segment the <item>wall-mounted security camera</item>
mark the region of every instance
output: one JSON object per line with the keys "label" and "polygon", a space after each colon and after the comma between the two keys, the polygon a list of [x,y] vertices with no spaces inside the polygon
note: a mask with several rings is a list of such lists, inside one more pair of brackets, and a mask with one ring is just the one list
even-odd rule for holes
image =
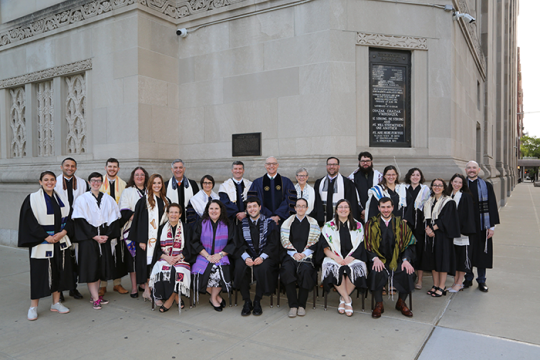
{"label": "wall-mounted security camera", "polygon": [[462,18],[469,23],[472,23],[476,21],[476,20],[474,17],[469,14],[465,13],[461,13],[456,11],[454,14],[455,19],[457,20],[461,18]]}
{"label": "wall-mounted security camera", "polygon": [[186,37],[188,33],[187,29],[185,28],[178,28],[176,31],[176,35],[183,37]]}

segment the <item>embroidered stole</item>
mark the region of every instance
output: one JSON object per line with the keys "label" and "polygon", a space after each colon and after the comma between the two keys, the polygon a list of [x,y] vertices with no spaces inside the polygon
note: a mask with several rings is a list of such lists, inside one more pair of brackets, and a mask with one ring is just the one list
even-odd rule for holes
{"label": "embroidered stole", "polygon": [[[30,205],[33,213],[39,224],[42,226],[49,236],[54,235],[54,212],[51,200],[41,187],[38,191],[30,195]],[[54,245],[44,240],[41,244],[32,247],[31,254],[31,258],[42,259],[52,258],[54,255]],[[70,212],[70,207],[68,201],[55,191],[54,191],[52,196],[56,199],[61,210],[61,222],[60,229],[63,230]],[[67,250],[71,244],[69,237],[66,234],[59,242],[61,251]]]}
{"label": "embroidered stole", "polygon": [[257,256],[261,255],[264,251],[265,246],[267,242],[269,223],[274,220],[267,218],[262,214],[260,214],[259,221],[259,248],[258,252],[256,251],[251,237],[250,226],[251,219],[249,216],[245,217],[242,221],[242,226],[243,236],[249,247]]}
{"label": "embroidered stole", "polygon": [[[228,227],[223,222],[219,221],[216,231],[215,239],[214,241],[213,229],[210,218],[202,221],[201,226],[202,228],[200,240],[206,251],[211,255],[221,252],[227,244],[229,237]],[[195,263],[192,268],[192,273],[203,274],[205,271],[209,263],[203,256],[199,254]],[[228,255],[226,255],[218,263],[214,264],[220,266],[230,264]],[[211,251],[213,246],[213,252]]]}
{"label": "embroidered stole", "polygon": [[478,204],[480,216],[480,230],[488,230],[491,226],[489,208],[488,189],[485,181],[479,177],[477,178],[478,198]]}
{"label": "embroidered stole", "polygon": [[[125,181],[124,181],[117,176],[116,176],[114,180],[115,186],[115,200],[117,204],[119,203],[121,195],[124,190],[126,186],[126,185]],[[100,191],[109,195],[110,195],[110,186],[109,181],[114,179],[109,179],[107,175],[105,175],[104,178]]]}
{"label": "embroidered stole", "polygon": [[[282,223],[281,228],[280,237],[282,246],[288,250],[293,250],[298,252],[302,252],[307,249],[308,249],[313,245],[318,242],[320,237],[321,231],[317,221],[311,217],[307,216],[306,217],[310,225],[308,240],[305,249],[296,249],[290,241],[290,228],[296,217],[296,215],[292,215]],[[312,254],[306,258],[310,258],[314,255]]]}

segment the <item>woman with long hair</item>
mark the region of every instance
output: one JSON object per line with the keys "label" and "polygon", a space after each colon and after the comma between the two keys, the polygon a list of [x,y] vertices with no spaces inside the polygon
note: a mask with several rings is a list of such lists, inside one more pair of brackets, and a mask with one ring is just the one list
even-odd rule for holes
{"label": "woman with long hair", "polygon": [[52,304],[49,310],[63,314],[71,311],[60,302],[60,293],[64,290],[72,290],[74,286],[72,277],[73,273],[69,249],[71,243],[68,235],[72,236],[73,228],[72,222],[69,216],[70,212],[70,206],[68,201],[63,195],[55,191],[56,177],[54,173],[50,171],[41,172],[39,182],[41,187],[38,191],[27,196],[21,207],[19,222],[18,246],[28,248],[30,257],[30,289],[31,305],[28,312],[28,320],[36,320],[38,316],[37,309],[40,298],[47,297],[52,294]]}
{"label": "woman with long hair", "polygon": [[148,282],[151,272],[152,259],[157,240],[159,226],[167,221],[166,212],[169,205],[169,201],[166,196],[166,189],[164,185],[163,178],[158,174],[154,174],[150,176],[147,187],[147,193],[137,202],[129,235],[129,239],[137,243],[135,259],[136,280],[138,284],[145,284],[143,296],[145,300],[151,300],[151,295]]}
{"label": "woman with long hair", "polygon": [[209,302],[216,311],[221,312],[226,304],[225,300],[219,294],[224,287],[228,293],[231,288],[230,261],[229,254],[233,253],[235,249],[233,238],[234,233],[233,227],[229,222],[225,207],[220,200],[211,200],[206,206],[205,210],[200,220],[195,227],[192,239],[192,250],[197,256],[191,271],[194,278],[195,294],[207,292],[211,295]]}
{"label": "woman with long hair", "polygon": [[121,255],[124,256],[124,262],[130,275],[131,283],[132,287],[130,295],[133,299],[138,297],[135,267],[136,244],[129,239],[129,232],[131,228],[135,209],[137,203],[146,193],[146,189],[149,178],[148,172],[143,168],[139,166],[132,171],[125,190],[123,191],[118,205],[121,213],[120,227],[122,227],[121,236],[121,240],[124,244]]}
{"label": "woman with long hair", "polygon": [[410,221],[412,216],[412,207],[407,205],[412,204],[412,199],[406,190],[406,185],[399,182],[399,176],[396,166],[390,165],[385,167],[381,182],[377,185],[368,190],[368,200],[366,204],[366,210],[365,219],[366,223],[371,217],[378,215],[378,201],[384,197],[389,197],[395,205],[393,214],[405,221]]}
{"label": "woman with long hair", "polygon": [[456,258],[456,275],[454,278],[454,283],[448,291],[453,293],[463,289],[463,282],[466,272],[471,270],[472,248],[469,244],[469,235],[475,234],[476,228],[472,196],[467,184],[467,180],[462,174],[455,173],[450,180],[450,185],[447,190],[447,195],[453,198],[456,203],[459,221],[461,236],[454,238],[454,247]]}
{"label": "woman with long hair", "polygon": [[326,293],[333,287],[340,293],[340,302],[338,308],[338,314],[345,314],[349,317],[353,315],[352,300],[350,295],[356,287],[366,289],[367,285],[366,279],[367,275],[366,260],[366,256],[364,248],[362,244],[364,237],[363,225],[352,217],[351,204],[345,199],[340,199],[336,205],[336,212],[333,219],[323,225],[319,242],[319,248],[323,250],[325,257],[322,263],[322,282]]}
{"label": "woman with long hair", "polygon": [[457,214],[455,201],[450,197],[446,195],[447,185],[443,179],[437,178],[432,181],[431,186],[431,196],[425,204],[424,207],[425,229],[427,237],[425,245],[425,251],[423,255],[422,268],[425,270],[431,270],[433,278],[433,287],[426,293],[434,297],[440,297],[447,294],[445,285],[448,272],[453,275],[456,269],[453,239],[460,236],[459,222]]}
{"label": "woman with long hair", "polygon": [[424,215],[423,212],[424,205],[431,195],[429,186],[423,184],[425,180],[422,171],[418,168],[410,168],[405,177],[406,188],[408,197],[411,201],[410,205],[412,213],[411,219],[408,223],[417,241],[416,246],[416,258],[414,266],[417,271],[418,278],[414,288],[418,289],[422,289],[423,271],[419,266],[422,262],[422,255],[424,250],[425,240]]}

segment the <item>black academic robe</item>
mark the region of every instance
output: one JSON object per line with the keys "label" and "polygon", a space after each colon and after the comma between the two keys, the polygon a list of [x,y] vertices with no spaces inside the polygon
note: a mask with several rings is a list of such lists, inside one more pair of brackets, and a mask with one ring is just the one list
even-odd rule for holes
{"label": "black academic robe", "polygon": [[[178,186],[177,189],[179,206],[180,205],[182,209],[181,219],[180,220],[184,223],[186,223],[186,208],[184,199],[185,199],[184,195],[185,187],[183,186]],[[196,181],[189,179],[188,178],[191,188],[192,186],[193,195],[197,194],[199,191],[199,187]],[[170,179],[165,182],[165,189],[169,188],[168,187],[169,181],[171,181],[171,179]],[[184,179],[186,179],[185,176]]]}
{"label": "black academic robe", "polygon": [[[474,235],[476,231],[476,227],[474,215],[473,202],[471,194],[462,192],[460,201],[457,209],[460,227],[460,231],[462,235],[468,235],[466,236]],[[460,271],[465,272],[470,269],[470,264],[472,264],[473,248],[472,250],[471,241],[469,238],[469,245],[454,245],[454,247],[456,258],[456,271]]]}
{"label": "black academic robe", "polygon": [[366,206],[366,203],[368,199],[368,191],[373,185],[374,172],[372,169],[369,173],[367,178],[362,171],[358,170],[354,175],[354,183],[359,197],[360,207],[360,211],[364,210]]}
{"label": "black academic robe", "polygon": [[[351,205],[351,209],[354,219],[359,221],[361,212],[358,203],[358,199],[355,184],[349,179],[342,176],[344,185],[344,198],[349,201]],[[310,216],[316,219],[321,227],[327,222],[326,215],[326,211],[319,191],[321,182],[326,178],[324,177],[317,180],[314,186],[315,194],[315,200],[314,209]]]}
{"label": "black academic robe", "polygon": [[[424,251],[425,243],[425,233],[424,214],[423,209],[414,209],[414,203],[421,189],[419,184],[414,190],[412,186],[407,187],[407,201],[411,210],[410,212],[411,216],[408,222],[407,222],[417,240],[416,247],[416,259],[413,265],[416,269],[422,270],[420,266],[422,262],[422,256]],[[409,200],[411,201],[409,204]]]}
{"label": "black academic robe", "polygon": [[[171,266],[171,273],[170,278],[166,281],[156,281],[153,289],[155,298],[164,300],[169,299],[174,292],[176,292],[175,286],[176,280],[176,272],[174,266]],[[182,230],[184,233],[184,247],[182,253],[187,263],[192,258],[191,235],[189,227],[182,223],[178,223],[173,234],[174,236],[178,230],[179,226],[182,226]],[[164,253],[162,252],[161,245],[161,241],[160,241],[165,224],[159,226],[157,238],[152,260],[152,269]]]}
{"label": "black academic robe", "polygon": [[277,284],[279,257],[279,230],[274,221],[270,221],[268,226],[267,239],[264,248],[259,247],[260,234],[259,230],[259,226],[252,224],[251,218],[247,217],[250,224],[250,234],[252,238],[255,249],[251,248],[246,241],[243,232],[243,227],[240,223],[236,228],[236,233],[235,238],[236,248],[234,253],[235,263],[234,284],[235,288],[240,289],[244,281],[246,281],[246,275],[250,269],[245,263],[241,256],[245,252],[254,260],[264,253],[268,255],[268,258],[264,260],[261,264],[253,266],[253,277],[257,282],[257,287],[262,289],[262,295],[270,295],[274,293]]}
{"label": "black academic robe", "polygon": [[[44,242],[49,235],[35,217],[30,204],[30,195],[28,195],[24,201],[21,208],[19,220],[18,246],[29,248],[30,276],[30,291],[32,300],[50,296],[52,292],[74,289],[72,263],[69,249],[62,251],[59,243],[54,244],[54,256],[49,259],[36,259],[30,257],[33,246],[36,246]],[[54,213],[54,232],[57,233],[61,231],[61,211],[60,207],[56,201],[51,199]],[[68,219],[64,228],[71,239],[73,236],[73,223],[71,219]],[[51,271],[51,284],[49,284],[49,268]]]}
{"label": "black academic robe", "polygon": [[[191,239],[191,252],[190,254],[191,258],[187,260],[192,266],[192,270],[197,257],[205,248],[201,241],[202,227],[202,220],[197,223],[194,229],[192,238]],[[204,272],[201,276],[195,277],[194,281],[198,280],[198,284],[194,285],[196,290],[197,288],[200,293],[205,293],[212,269],[214,264],[209,262]],[[235,244],[234,237],[235,231],[233,225],[228,225],[228,240],[226,246],[220,251],[222,251],[228,254],[229,264],[234,262],[232,255],[235,250]],[[223,276],[221,286],[225,291],[230,292],[226,285],[231,283],[231,265],[221,265],[221,268]],[[214,248],[216,232],[218,224],[211,221],[213,232],[213,238],[212,249],[207,249],[208,255],[213,255],[218,252],[213,250]]]}
{"label": "black academic robe", "polygon": [[[137,283],[140,284],[145,284],[149,278],[151,269],[147,262],[147,252],[140,247],[140,244],[148,244],[149,222],[149,218],[147,206],[147,196],[145,195],[137,202],[131,228],[129,234],[129,239],[137,243],[136,245],[135,268]],[[161,220],[165,211],[165,206],[164,201],[156,196],[158,209],[158,221]]]}
{"label": "black academic robe", "polygon": [[[92,225],[82,218],[77,218],[74,220],[75,226],[75,238],[72,240],[79,243],[79,283],[92,283],[100,280],[105,281],[114,279],[117,275],[115,268],[115,262],[111,248],[111,239],[119,239],[120,233],[119,219],[114,221],[109,225],[103,224],[98,228]],[[108,240],[104,244],[100,244],[92,238],[99,234],[108,236]],[[100,192],[100,199],[104,194]]]}
{"label": "black academic robe", "polygon": [[389,277],[393,275],[393,285],[399,293],[410,293],[414,288],[415,273],[409,274],[404,270],[402,270],[403,259],[407,259],[410,264],[414,263],[416,255],[415,245],[410,245],[398,254],[397,266],[393,273],[389,266],[392,262],[394,257],[394,251],[396,244],[395,234],[393,229],[394,225],[401,226],[401,219],[394,216],[387,226],[382,218],[379,217],[371,221],[379,221],[381,232],[381,237],[378,250],[385,259],[385,268],[380,272],[373,270],[373,259],[379,256],[374,252],[366,250],[368,261],[368,286],[371,291],[378,291],[388,284]]}
{"label": "black academic robe", "polygon": [[[476,232],[470,238],[473,255],[472,260],[472,265],[478,268],[493,268],[493,237],[487,240],[487,252],[486,249],[486,236],[487,230],[481,229],[479,205],[478,204],[478,189],[477,180],[473,181],[468,180],[468,184],[472,195],[473,203],[474,217],[476,224]],[[500,223],[497,201],[492,184],[486,181],[488,193],[488,209],[490,217],[490,228]]]}
{"label": "black academic robe", "polygon": [[[393,215],[409,222],[414,221],[414,202],[415,198],[413,198],[410,192],[406,192],[406,198],[407,206],[399,208],[399,194],[391,189],[387,189],[387,190],[394,205]],[[379,214],[378,206],[378,202],[374,197],[370,203],[369,212],[370,218]]]}
{"label": "black academic robe", "polygon": [[[451,275],[455,275],[456,267],[455,251],[453,243],[454,238],[461,236],[460,231],[459,219],[456,208],[456,203],[449,200],[441,210],[438,218],[433,225],[437,225],[438,229],[434,231],[435,237],[427,237],[421,266],[421,270],[435,271],[440,272],[445,272]],[[426,226],[432,224],[430,220],[426,220]]]}
{"label": "black academic robe", "polygon": [[[317,283],[317,271],[314,265],[314,260],[298,262],[287,253],[288,250],[283,247],[280,240],[279,244],[281,264],[280,271],[280,281],[285,285],[296,282],[301,289],[312,290]],[[297,218],[291,223],[289,240],[298,253],[302,253],[307,245],[310,229],[310,225],[308,220],[305,216],[301,222]],[[317,242],[308,249],[314,251],[312,259],[316,258],[316,251],[318,247]]]}

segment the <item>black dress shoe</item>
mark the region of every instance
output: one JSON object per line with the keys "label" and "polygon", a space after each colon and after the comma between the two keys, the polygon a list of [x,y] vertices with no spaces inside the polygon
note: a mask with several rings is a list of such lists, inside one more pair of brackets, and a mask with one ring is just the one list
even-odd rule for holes
{"label": "black dress shoe", "polygon": [[60,302],[64,302],[65,300],[63,293],[64,292],[60,292]]}
{"label": "black dress shoe", "polygon": [[225,299],[222,298],[222,300],[220,304],[221,309],[222,308],[226,307],[226,303]]}
{"label": "black dress shoe", "polygon": [[478,287],[480,291],[484,292],[488,292],[488,288],[485,283],[478,283]]}
{"label": "black dress shoe", "polygon": [[214,309],[214,310],[218,312],[222,312],[223,309],[219,306],[218,307],[214,306],[211,300],[209,300],[209,302]]}
{"label": "black dress shoe", "polygon": [[70,296],[76,299],[82,299],[83,297],[81,293],[76,289],[72,290],[70,290],[69,293]]}
{"label": "black dress shoe", "polygon": [[463,284],[463,288],[466,288],[464,289],[468,288],[473,285],[472,281],[466,280],[464,280]]}
{"label": "black dress shoe", "polygon": [[243,316],[248,316],[250,315],[252,310],[253,310],[252,302],[249,300],[246,300],[242,309],[241,314]]}
{"label": "black dress shoe", "polygon": [[132,298],[138,298],[139,296],[138,292],[134,293],[131,293],[130,296]]}
{"label": "black dress shoe", "polygon": [[263,311],[259,300],[255,300],[253,304],[253,314],[254,316],[258,316],[262,315]]}
{"label": "black dress shoe", "polygon": [[146,290],[140,286],[138,288],[139,292],[143,292]]}

